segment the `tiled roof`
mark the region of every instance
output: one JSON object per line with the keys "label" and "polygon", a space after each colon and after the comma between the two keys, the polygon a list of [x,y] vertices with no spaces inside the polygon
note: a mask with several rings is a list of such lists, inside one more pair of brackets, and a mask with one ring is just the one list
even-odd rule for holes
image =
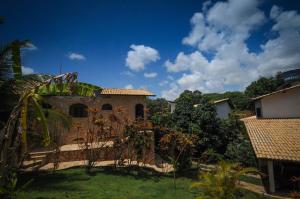
{"label": "tiled roof", "polygon": [[281,160],[292,161],[296,161],[300,162],[300,119],[258,119],[255,116],[242,119],[244,122],[252,145],[257,158],[268,159]]}
{"label": "tiled roof", "polygon": [[225,98],[223,99],[218,100],[214,101],[213,100],[213,104],[217,104],[221,103],[226,102],[230,105],[231,108],[234,108],[234,106],[230,99],[231,98]]}
{"label": "tiled roof", "polygon": [[101,95],[128,95],[145,96],[155,96],[154,94],[146,90],[140,89],[123,89],[107,88],[103,88],[101,92]]}
{"label": "tiled roof", "polygon": [[286,91],[300,87],[300,84],[299,84],[286,88],[282,89],[274,92],[259,96],[252,99],[253,100],[257,100],[268,96],[283,92],[287,92]]}

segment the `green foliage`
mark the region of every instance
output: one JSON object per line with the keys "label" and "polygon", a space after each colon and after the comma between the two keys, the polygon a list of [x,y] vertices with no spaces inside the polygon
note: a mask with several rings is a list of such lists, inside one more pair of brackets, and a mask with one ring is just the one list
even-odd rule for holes
{"label": "green foliage", "polygon": [[205,99],[202,99],[200,105],[199,103],[197,107],[195,107],[192,113],[192,122],[193,124],[190,131],[195,134],[199,136],[199,141],[197,147],[198,152],[200,152],[206,150],[207,148],[211,148],[217,151],[223,141],[222,138],[222,134],[220,134],[218,120],[216,117],[216,111],[214,106]]}
{"label": "green foliage", "polygon": [[37,92],[41,95],[56,95],[69,96],[73,95],[84,96],[94,96],[95,92],[99,92],[103,89],[102,88],[97,86],[86,83],[81,82],[63,83],[57,82],[53,82],[43,86],[39,87]]}
{"label": "green foliage", "polygon": [[255,97],[266,94],[271,92],[276,91],[276,89],[284,83],[283,79],[280,78],[280,75],[275,76],[277,77],[260,77],[257,81],[253,81],[247,88],[246,86],[245,94],[249,97]]}
{"label": "green foliage", "polygon": [[19,184],[17,187],[18,177],[17,179],[17,174],[14,172],[13,172],[10,177],[8,182],[6,186],[2,187],[0,187],[0,198],[7,199],[14,199],[16,198],[18,193],[23,190],[27,188],[33,181],[33,179],[31,179],[21,186]]}
{"label": "green foliage", "polygon": [[146,155],[147,150],[149,150],[153,141],[152,138],[152,132],[150,131],[145,130],[141,130],[140,126],[135,124],[130,124],[132,125],[126,125],[124,134],[127,139],[127,143],[128,147],[132,147],[136,155],[137,159],[137,161],[143,161]]}
{"label": "green foliage", "polygon": [[196,104],[200,104],[202,99],[202,96],[200,91],[196,91],[192,92],[192,91],[185,90],[184,92],[180,94],[179,98],[175,99],[176,107],[174,112],[172,115],[172,119],[174,122],[177,128],[181,129],[184,132],[189,132],[190,128],[192,124],[194,105]]}
{"label": "green foliage", "polygon": [[207,98],[211,102],[223,99],[228,98],[230,99],[234,106],[237,110],[245,110],[250,108],[250,103],[251,99],[242,92],[237,91],[233,91],[233,92],[228,91],[224,93],[213,93],[203,94],[203,97]]}
{"label": "green foliage", "polygon": [[234,199],[241,198],[237,195],[238,193],[238,183],[241,177],[246,174],[253,173],[258,173],[258,170],[254,168],[240,168],[237,164],[233,164],[226,162],[220,161],[216,166],[211,172],[204,172],[199,175],[200,181],[198,182],[192,183],[191,188],[197,188],[201,191],[198,199]]}
{"label": "green foliage", "polygon": [[169,159],[172,163],[173,167],[177,170],[183,170],[191,167],[191,159],[194,152],[194,143],[197,139],[198,138],[194,135],[190,135],[181,133],[182,132],[177,132],[171,131],[166,134],[161,138],[160,142],[160,146],[162,157],[163,155],[165,159]]}
{"label": "green foliage", "polygon": [[[144,169],[143,172],[138,172],[133,171],[130,173],[125,169],[120,168],[117,172],[115,169],[106,167],[101,168],[97,167],[92,175],[86,174],[82,168],[72,168],[58,171],[55,173],[50,172],[36,173],[24,173],[19,180],[20,182],[25,181],[29,178],[34,178],[34,181],[25,189],[19,192],[17,196],[18,199],[47,199],[53,198],[60,199],[89,199],[100,199],[104,198],[108,199],[137,199],[141,198],[146,199],[194,199],[197,195],[197,190],[190,190],[188,189],[193,179],[182,176],[176,180],[178,189],[172,189],[173,179],[168,175],[162,175],[151,170]],[[272,199],[266,196],[258,196],[257,194],[247,191],[243,191],[243,195],[238,199]]]}
{"label": "green foliage", "polygon": [[171,114],[169,108],[168,101],[162,98],[158,98],[156,99],[147,99],[147,106],[148,110],[147,111],[148,119],[150,119],[155,126],[162,127],[167,127],[171,126],[172,122]]}
{"label": "green foliage", "polygon": [[218,162],[222,160],[224,160],[224,156],[222,154],[218,153],[213,149],[212,148],[208,148],[208,149],[204,151],[201,155],[201,161],[202,161],[209,164],[213,164]]}
{"label": "green foliage", "polygon": [[245,133],[240,133],[235,140],[234,140],[227,145],[227,149],[225,155],[230,161],[237,162],[245,166],[256,166],[256,162],[255,155],[252,148],[251,144],[249,140],[245,135]]}

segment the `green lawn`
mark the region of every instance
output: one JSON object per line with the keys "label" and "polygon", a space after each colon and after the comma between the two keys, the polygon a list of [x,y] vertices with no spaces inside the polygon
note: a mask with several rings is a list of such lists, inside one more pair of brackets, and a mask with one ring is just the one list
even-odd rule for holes
{"label": "green lawn", "polygon": [[[66,170],[58,171],[54,173],[30,173],[22,174],[19,180],[20,184],[22,184],[33,178],[33,182],[17,195],[19,199],[62,199],[66,198],[79,199],[87,198],[96,199],[132,199],[139,198],[148,199],[152,198],[167,199],[185,199],[194,198],[197,194],[196,190],[190,191],[189,187],[192,181],[191,177],[179,177],[177,180],[177,188],[175,191],[173,184],[173,179],[169,176],[163,176],[149,171],[141,173],[134,172],[129,173],[118,171],[114,171],[111,169],[106,169],[100,168],[96,169],[93,175],[86,175],[83,168],[76,168]],[[247,192],[243,198],[244,199],[253,199],[258,198],[252,193]]]}

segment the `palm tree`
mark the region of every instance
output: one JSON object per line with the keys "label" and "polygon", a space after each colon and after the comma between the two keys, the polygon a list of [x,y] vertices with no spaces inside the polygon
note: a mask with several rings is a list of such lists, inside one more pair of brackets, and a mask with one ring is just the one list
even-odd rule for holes
{"label": "palm tree", "polygon": [[[31,81],[24,81],[24,85],[20,88],[16,89],[20,92],[20,99],[12,111],[6,124],[0,133],[0,187],[6,185],[10,178],[13,171],[18,169],[22,162],[26,151],[27,137],[28,116],[29,110],[33,109],[36,116],[36,120],[41,124],[43,135],[43,144],[48,145],[50,141],[48,121],[40,104],[42,97],[39,92],[45,88],[52,87],[56,85],[63,85],[63,88],[71,93],[72,90],[79,91],[85,90],[85,96],[92,96],[94,89],[87,86],[83,89],[79,89],[81,84],[77,84],[77,73],[68,73],[53,77],[43,82]],[[64,118],[62,114],[56,113],[60,118]],[[50,114],[54,114],[53,110]],[[67,89],[68,86],[71,89]]]}
{"label": "palm tree", "polygon": [[196,198],[201,199],[231,199],[238,198],[234,195],[238,189],[238,183],[241,177],[246,174],[253,173],[259,173],[257,169],[248,167],[249,168],[242,168],[237,164],[220,161],[216,166],[211,172],[205,172],[200,174],[200,182],[192,183],[191,188],[199,188],[201,191],[201,195]]}

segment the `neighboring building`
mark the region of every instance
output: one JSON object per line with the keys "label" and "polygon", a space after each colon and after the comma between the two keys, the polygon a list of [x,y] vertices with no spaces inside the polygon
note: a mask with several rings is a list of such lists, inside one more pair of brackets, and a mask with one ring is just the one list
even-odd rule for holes
{"label": "neighboring building", "polygon": [[300,81],[300,69],[293,69],[295,70],[291,70],[281,73],[280,75],[283,79],[285,83],[288,83],[296,81]]}
{"label": "neighboring building", "polygon": [[256,114],[256,116],[242,119],[245,124],[249,137],[257,159],[260,170],[267,174],[268,176],[264,182],[270,192],[274,192],[281,189],[292,188],[291,179],[294,176],[300,176],[300,84],[292,87],[286,88],[278,91],[254,98]]}
{"label": "neighboring building", "polygon": [[232,110],[234,107],[229,98],[225,98],[227,99],[223,99],[215,101],[212,103],[215,105],[217,114],[217,117],[221,119],[228,119],[230,115]]}
{"label": "neighboring building", "polygon": [[259,118],[300,118],[300,85],[296,85],[291,87],[280,90],[267,94],[254,98],[256,115]]}
{"label": "neighboring building", "polygon": [[[145,90],[127,89],[117,89],[105,88],[100,91],[95,98],[78,96],[44,96],[45,106],[52,109],[60,111],[71,116],[72,116],[72,123],[75,124],[80,123],[82,129],[88,129],[89,121],[90,117],[88,109],[90,108],[94,108],[98,109],[100,114],[107,120],[112,113],[117,111],[121,108],[123,109],[128,121],[133,121],[137,119],[146,119],[146,96],[155,96],[150,92]],[[73,143],[76,138],[85,136],[85,132],[82,132],[82,135],[78,135],[78,133],[75,127],[72,127],[70,131],[64,137],[63,143],[68,144]],[[119,130],[122,131],[122,128]]]}
{"label": "neighboring building", "polygon": [[[213,103],[215,106],[217,114],[217,117],[221,119],[228,119],[232,110],[234,107],[230,99],[228,98],[224,99],[223,99],[215,101]],[[173,101],[168,101],[170,109],[170,112],[173,113],[176,107],[176,103]],[[197,104],[192,105],[195,107],[196,107],[199,105]]]}

